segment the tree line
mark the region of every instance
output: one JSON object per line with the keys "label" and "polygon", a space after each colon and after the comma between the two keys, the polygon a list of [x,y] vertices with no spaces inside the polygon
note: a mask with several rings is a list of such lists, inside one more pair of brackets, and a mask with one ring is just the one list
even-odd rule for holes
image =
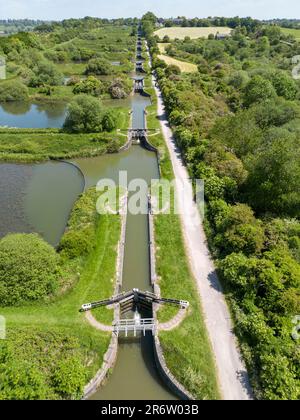
{"label": "tree line", "polygon": [[148,39],[153,60],[153,64],[163,96],[170,123],[191,177],[205,180],[206,214],[206,233],[235,319],[235,328],[251,377],[256,396],[261,399],[300,399],[300,385],[299,344],[293,335],[295,317],[300,313],[300,112],[299,102],[300,94],[299,83],[291,77],[291,58],[300,48],[299,43],[293,46],[280,42],[287,40],[278,27],[270,26],[261,26],[254,32],[249,28],[238,26],[230,38],[223,40],[207,39],[175,41],[167,48],[167,54],[198,64],[198,72],[190,75],[181,73],[177,66],[168,66],[158,58],[157,37],[153,36],[154,20],[146,16],[142,22],[143,30]]}

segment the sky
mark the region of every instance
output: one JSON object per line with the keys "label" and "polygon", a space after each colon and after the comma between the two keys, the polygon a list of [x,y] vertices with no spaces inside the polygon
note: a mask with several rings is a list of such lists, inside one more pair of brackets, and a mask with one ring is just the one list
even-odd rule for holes
{"label": "sky", "polygon": [[90,16],[107,18],[130,17],[139,17],[149,10],[161,17],[175,17],[179,16],[194,17],[221,16],[238,16],[242,17],[249,16],[260,19],[283,18],[300,18],[300,0],[0,0],[0,19],[13,18],[19,19],[24,18],[32,18],[46,20],[60,20],[72,17],[77,18],[86,16]]}

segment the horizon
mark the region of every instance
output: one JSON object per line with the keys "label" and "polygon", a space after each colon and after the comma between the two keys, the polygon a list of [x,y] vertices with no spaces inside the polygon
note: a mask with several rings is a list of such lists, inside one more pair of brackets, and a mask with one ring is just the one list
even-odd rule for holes
{"label": "horizon", "polygon": [[[74,19],[83,18],[87,16],[101,18],[114,19],[135,17],[139,18],[149,10],[159,17],[164,18],[175,18],[178,16],[184,16],[188,18],[225,17],[250,17],[261,20],[286,19],[300,19],[300,5],[298,0],[287,0],[283,6],[281,0],[233,0],[230,4],[225,0],[211,0],[209,4],[201,0],[186,0],[184,3],[179,0],[165,0],[163,3],[159,0],[150,0],[142,2],[135,0],[115,0],[112,4],[103,0],[86,0],[84,5],[78,0],[11,0],[7,2],[0,0],[0,16],[2,16],[2,20],[15,19],[27,19],[49,21],[60,21],[66,19]],[[37,10],[33,14],[32,10]]]}

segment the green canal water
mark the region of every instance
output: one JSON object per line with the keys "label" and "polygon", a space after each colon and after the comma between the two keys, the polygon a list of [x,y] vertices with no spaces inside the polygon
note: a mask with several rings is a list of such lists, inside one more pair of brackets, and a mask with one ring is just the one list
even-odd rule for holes
{"label": "green canal water", "polygon": [[[90,400],[146,400],[172,400],[177,398],[165,387],[158,374],[155,364],[153,350],[153,340],[150,333],[145,337],[140,337],[136,339],[120,339],[117,363],[109,380],[105,386],[97,391]],[[151,179],[158,179],[159,175],[157,159],[155,154],[144,149],[139,146],[132,146],[128,151],[118,154],[89,159],[79,159],[75,161],[85,175],[87,186],[95,185],[100,179],[108,178],[118,182],[119,171],[127,171],[129,183],[132,179],[141,178],[150,184]],[[149,264],[149,250],[148,221],[146,215],[133,215],[128,213],[127,220],[123,278],[123,290],[127,291],[133,288],[138,288],[142,290],[151,290]],[[101,286],[101,279],[99,279],[99,289]]]}

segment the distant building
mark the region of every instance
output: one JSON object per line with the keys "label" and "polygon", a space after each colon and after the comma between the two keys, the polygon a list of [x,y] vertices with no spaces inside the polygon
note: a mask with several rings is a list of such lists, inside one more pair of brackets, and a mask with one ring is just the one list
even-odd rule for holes
{"label": "distant building", "polygon": [[183,25],[181,24],[185,21],[183,19],[179,18],[175,18],[174,20],[173,18],[173,23],[176,25]]}
{"label": "distant building", "polygon": [[215,37],[215,39],[219,40],[223,40],[229,38],[229,35],[227,34],[223,34],[217,33]]}

